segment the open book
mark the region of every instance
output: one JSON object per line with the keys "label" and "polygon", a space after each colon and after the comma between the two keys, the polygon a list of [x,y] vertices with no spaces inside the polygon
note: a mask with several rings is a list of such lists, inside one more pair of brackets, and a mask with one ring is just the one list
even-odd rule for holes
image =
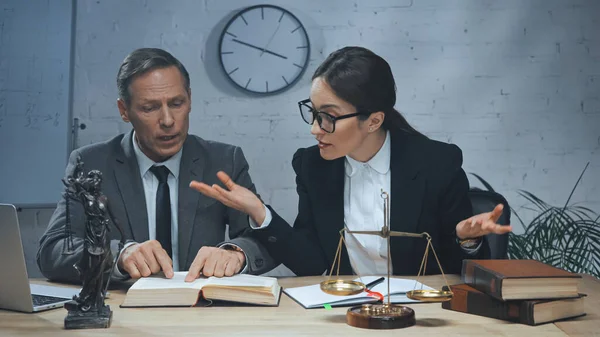
{"label": "open book", "polygon": [[[348,296],[339,296],[327,294],[320,289],[320,284],[316,284],[308,286],[292,288],[287,288],[282,290],[291,298],[307,309],[317,308],[321,308],[325,305],[336,306],[348,306],[369,303],[374,303],[379,300],[375,297],[371,297],[365,292],[359,294]],[[431,290],[434,289],[414,280],[404,279],[390,278],[390,291],[391,297],[390,301],[393,303],[407,303],[420,302],[406,297],[406,292],[417,289],[424,289]],[[387,282],[387,277],[383,282],[371,288],[371,291],[381,293],[384,297],[384,302],[388,301]],[[362,282],[367,284],[379,278],[375,276],[366,276],[362,278]],[[361,279],[355,279],[355,281],[361,281]]]}
{"label": "open book", "polygon": [[192,282],[185,282],[186,272],[175,272],[173,279],[168,279],[163,276],[153,276],[139,279],[131,286],[121,307],[183,306],[194,306],[201,297],[210,300],[218,300],[263,305],[278,306],[281,290],[276,278],[240,274],[230,277],[216,278],[218,277],[200,278]]}

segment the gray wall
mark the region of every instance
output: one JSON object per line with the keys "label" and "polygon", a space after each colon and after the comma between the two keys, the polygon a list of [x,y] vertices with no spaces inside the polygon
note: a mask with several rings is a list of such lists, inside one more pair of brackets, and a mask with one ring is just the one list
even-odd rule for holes
{"label": "gray wall", "polygon": [[[0,7],[0,144],[18,144],[22,146],[0,146],[0,157],[4,161],[0,167],[0,203],[27,204],[31,207],[46,207],[54,203],[62,188],[61,178],[71,149],[70,83],[71,78],[72,32],[74,12],[72,0],[45,1],[39,0],[22,1],[18,0],[2,0]],[[43,171],[38,166],[39,162],[45,163]]]}
{"label": "gray wall", "polygon": [[[589,160],[590,166],[573,198],[600,213],[600,0],[516,0],[496,1],[464,0],[412,0],[262,1],[283,6],[297,15],[307,28],[313,46],[309,70],[297,85],[285,93],[261,99],[244,96],[225,85],[214,61],[214,41],[224,20],[234,11],[258,2],[237,0],[173,1],[79,1],[77,15],[74,102],[74,117],[78,117],[89,127],[79,133],[78,145],[82,145],[106,139],[130,128],[119,119],[115,102],[117,95],[115,79],[120,61],[134,48],[151,46],[165,48],[181,60],[191,73],[193,105],[190,131],[203,137],[241,145],[250,163],[250,172],[262,197],[291,222],[295,216],[297,199],[293,172],[290,165],[291,156],[298,147],[315,144],[298,114],[295,103],[309,95],[310,75],[330,52],[345,45],[364,45],[386,58],[392,67],[398,86],[397,107],[415,127],[435,139],[455,143],[464,150],[464,170],[482,175],[518,209],[526,205],[516,190],[525,188],[552,204],[563,204],[580,172]],[[37,235],[45,220],[43,211],[38,222],[28,221],[23,224],[26,235]],[[27,237],[27,251],[35,251],[34,238]],[[533,216],[521,208],[521,214],[526,218]],[[286,273],[282,268],[276,274]]]}
{"label": "gray wall", "polygon": [[[72,0],[49,1],[45,0],[0,0],[0,191],[0,202],[18,203],[33,195],[49,201],[59,196],[62,185],[60,181],[67,161],[69,136],[66,131],[70,128],[69,105],[70,56],[72,14]],[[20,213],[22,238],[30,276],[40,276],[35,260],[38,239],[45,229],[52,211],[51,209],[31,209]]]}

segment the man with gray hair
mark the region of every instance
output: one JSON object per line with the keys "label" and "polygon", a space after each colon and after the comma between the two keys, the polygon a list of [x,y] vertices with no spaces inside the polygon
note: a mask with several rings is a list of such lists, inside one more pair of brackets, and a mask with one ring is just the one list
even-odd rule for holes
{"label": "man with gray hair", "polygon": [[[189,271],[185,280],[190,281],[200,276],[229,276],[239,273],[261,274],[273,268],[273,261],[261,244],[248,236],[249,220],[260,223],[265,219],[264,211],[250,216],[228,207],[189,188],[191,180],[200,180],[210,185],[219,183],[216,173],[221,170],[227,173],[235,182],[255,192],[255,187],[248,172],[249,166],[240,147],[210,141],[188,134],[191,99],[190,77],[183,64],[166,51],[154,48],[142,48],[134,51],[126,57],[120,67],[117,78],[119,96],[117,103],[123,121],[132,124],[133,130],[104,142],[85,146],[72,152],[66,170],[66,176],[71,175],[80,156],[87,170],[99,170],[104,174],[103,192],[107,197],[110,209],[122,228],[127,240],[115,269],[115,278],[139,278],[162,272],[170,279],[175,271]],[[37,261],[43,275],[54,281],[80,282],[80,278],[73,266],[81,257],[85,227],[84,208],[76,202],[61,199],[40,242]],[[68,201],[75,254],[63,254]],[[110,234],[113,257],[118,253],[119,233],[113,230]],[[227,223],[229,227],[230,241],[224,242]]]}

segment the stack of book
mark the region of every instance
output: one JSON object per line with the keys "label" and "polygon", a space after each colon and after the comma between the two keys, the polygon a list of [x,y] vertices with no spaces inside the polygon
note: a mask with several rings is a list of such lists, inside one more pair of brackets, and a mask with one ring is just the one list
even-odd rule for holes
{"label": "stack of book", "polygon": [[584,306],[584,294],[580,294],[578,289],[581,276],[534,260],[464,260],[461,277],[463,283],[450,286],[454,294],[452,300],[443,303],[441,308],[472,314],[530,325],[537,325],[585,315]]}

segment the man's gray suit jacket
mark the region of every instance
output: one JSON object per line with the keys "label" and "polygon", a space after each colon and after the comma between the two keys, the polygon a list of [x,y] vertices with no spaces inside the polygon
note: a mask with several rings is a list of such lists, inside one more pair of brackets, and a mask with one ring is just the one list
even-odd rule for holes
{"label": "man's gray suit jacket", "polygon": [[[178,243],[179,265],[181,270],[188,270],[199,249],[204,246],[215,246],[224,243],[227,223],[229,226],[229,242],[240,247],[247,256],[247,272],[251,274],[261,274],[273,268],[274,262],[262,245],[247,235],[250,231],[246,214],[227,207],[215,200],[205,196],[189,187],[191,180],[203,181],[209,185],[217,183],[223,186],[217,179],[216,174],[219,170],[226,172],[236,183],[256,193],[256,191],[248,172],[249,167],[241,149],[235,146],[201,139],[200,137],[188,135],[183,146],[178,185]],[[149,239],[147,214],[144,189],[132,143],[132,131],[126,134],[122,134],[108,141],[79,148],[71,153],[65,176],[72,174],[79,155],[84,163],[84,171],[95,169],[103,173],[102,190],[107,197],[109,207],[123,230],[127,241],[143,242]],[[80,278],[73,266],[81,258],[85,225],[84,208],[77,202],[69,201],[70,218],[74,239],[75,254],[69,255],[63,254],[66,219],[66,201],[61,198],[51,218],[48,228],[41,238],[37,258],[37,262],[42,274],[50,280],[70,282],[79,282]],[[119,233],[111,224],[111,229],[109,233],[113,257],[118,252]]]}

